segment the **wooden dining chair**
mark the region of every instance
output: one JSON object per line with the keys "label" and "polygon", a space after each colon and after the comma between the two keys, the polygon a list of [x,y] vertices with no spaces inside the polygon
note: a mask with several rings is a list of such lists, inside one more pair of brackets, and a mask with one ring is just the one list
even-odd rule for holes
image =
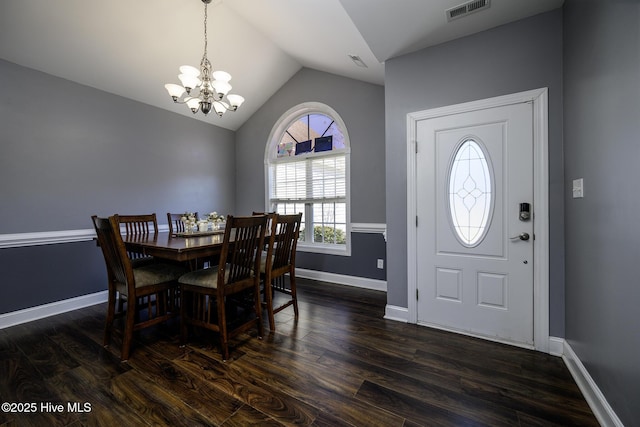
{"label": "wooden dining chair", "polygon": [[[146,237],[150,234],[158,234],[158,228],[157,219],[155,213],[150,214],[132,215],[117,215],[120,226],[119,231],[129,238],[137,236],[142,236]],[[153,258],[142,253],[129,250],[127,252],[129,257],[132,261],[134,267],[136,267],[155,262]]]}
{"label": "wooden dining chair", "polygon": [[[158,228],[156,213],[150,214],[124,215],[117,215],[120,226],[118,230],[128,238],[134,238],[138,236],[146,238],[151,234],[157,234]],[[153,257],[146,255],[142,252],[127,249],[127,253],[133,268],[144,266],[157,262]],[[124,303],[126,302],[126,294],[118,294],[118,311],[122,312]]]}
{"label": "wooden dining chair", "polygon": [[[302,213],[290,215],[283,215],[277,214],[273,216],[267,247],[267,251],[261,258],[260,275],[263,286],[264,298],[268,314],[270,329],[275,332],[275,314],[292,305],[296,320],[299,314],[297,299],[295,273],[295,256],[301,225]],[[285,302],[274,307],[274,298],[275,292],[290,296]]]}
{"label": "wooden dining chair", "polygon": [[254,327],[258,329],[258,338],[262,339],[263,329],[261,312],[259,272],[260,255],[264,242],[267,216],[235,217],[228,215],[226,224],[223,244],[218,265],[214,267],[193,271],[182,276],[179,280],[181,287],[181,342],[186,343],[189,325],[208,329],[218,333],[220,339],[222,358],[226,361],[229,357],[229,340],[234,337]]}
{"label": "wooden dining chair", "polygon": [[[179,310],[176,302],[179,286],[177,279],[189,270],[175,264],[167,264],[158,262],[134,268],[125,248],[120,229],[120,223],[117,215],[107,218],[100,218],[94,215],[92,219],[97,236],[98,244],[102,250],[106,265],[108,282],[108,304],[103,345],[109,347],[116,317],[124,317],[124,325],[122,331],[121,361],[125,361],[129,358],[134,331],[162,322],[179,314]],[[116,301],[127,301],[126,310],[116,314]]]}
{"label": "wooden dining chair", "polygon": [[[169,231],[171,234],[184,232],[185,230],[184,223],[181,218],[186,215],[183,213],[167,213],[167,219],[169,227]],[[198,212],[195,212],[194,214],[196,221],[199,219]]]}

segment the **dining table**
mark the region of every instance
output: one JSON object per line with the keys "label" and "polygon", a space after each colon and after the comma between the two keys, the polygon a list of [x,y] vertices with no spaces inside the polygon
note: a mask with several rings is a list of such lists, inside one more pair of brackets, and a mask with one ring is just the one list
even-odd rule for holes
{"label": "dining table", "polygon": [[158,258],[174,261],[182,262],[208,258],[214,256],[219,255],[222,249],[224,238],[224,230],[217,230],[214,232],[173,233],[161,231],[157,233],[152,233],[140,235],[123,235],[123,240],[127,250]]}

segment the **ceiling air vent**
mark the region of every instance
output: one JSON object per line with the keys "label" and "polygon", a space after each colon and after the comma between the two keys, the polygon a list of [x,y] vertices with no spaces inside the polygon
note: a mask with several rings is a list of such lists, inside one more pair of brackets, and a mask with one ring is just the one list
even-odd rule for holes
{"label": "ceiling air vent", "polygon": [[466,16],[472,13],[480,11],[486,9],[490,7],[490,0],[473,0],[458,6],[446,10],[447,19],[449,22],[456,19]]}

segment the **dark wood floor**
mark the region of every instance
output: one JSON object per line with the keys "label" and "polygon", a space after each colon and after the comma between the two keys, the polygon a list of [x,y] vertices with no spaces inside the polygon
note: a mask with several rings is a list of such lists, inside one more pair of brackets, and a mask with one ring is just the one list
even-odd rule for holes
{"label": "dark wood floor", "polygon": [[[139,332],[130,361],[120,364],[118,340],[109,350],[100,346],[106,305],[103,304],[14,327],[0,330],[0,402],[36,403],[36,413],[0,412],[0,426],[126,426],[149,425],[188,426],[211,425],[229,426],[266,425],[359,426],[502,426],[599,425],[560,358],[517,348],[384,319],[385,293],[300,280],[300,320],[295,324],[291,308],[277,315],[277,332],[260,339],[243,335],[233,342],[231,360],[222,363],[218,349],[207,334],[194,338],[186,348],[178,347],[177,324],[164,325]],[[63,405],[63,412],[47,412],[47,403]]]}

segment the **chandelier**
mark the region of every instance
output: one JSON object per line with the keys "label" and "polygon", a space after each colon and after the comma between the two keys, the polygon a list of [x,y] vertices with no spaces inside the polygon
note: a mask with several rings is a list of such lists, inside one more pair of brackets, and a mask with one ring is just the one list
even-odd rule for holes
{"label": "chandelier", "polygon": [[178,77],[183,85],[166,83],[165,87],[175,103],[186,104],[195,115],[200,109],[206,116],[213,108],[218,116],[222,116],[227,111],[236,111],[245,100],[242,96],[228,93],[232,87],[229,83],[231,75],[224,71],[212,71],[212,66],[207,57],[207,5],[213,0],[201,0],[204,4],[204,53],[200,65],[200,69],[187,65],[179,67],[180,73]]}

